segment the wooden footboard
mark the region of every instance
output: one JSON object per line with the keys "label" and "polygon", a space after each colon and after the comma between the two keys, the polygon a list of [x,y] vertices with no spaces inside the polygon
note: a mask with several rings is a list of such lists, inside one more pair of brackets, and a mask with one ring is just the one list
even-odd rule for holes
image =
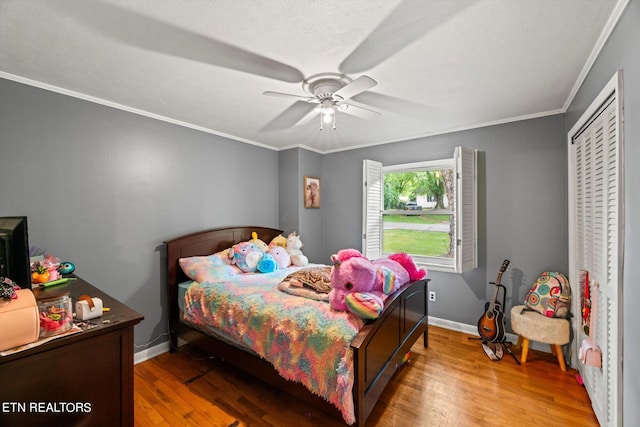
{"label": "wooden footboard", "polygon": [[[357,425],[363,426],[378,399],[414,343],[423,335],[425,348],[427,344],[427,278],[407,285],[386,300],[384,311],[377,320],[367,322],[351,344],[353,350],[355,374],[353,392]],[[167,289],[170,307],[169,329],[172,348],[176,350],[179,338],[208,352],[212,355],[260,379],[340,417],[336,408],[307,390],[302,384],[283,380],[271,364],[258,357],[196,330],[180,322],[178,303],[178,284],[188,280],[179,267],[178,260],[183,257],[209,255],[251,238],[251,232],[256,231],[261,240],[268,242],[283,231],[264,227],[231,227],[194,233],[167,241]]]}
{"label": "wooden footboard", "polygon": [[396,293],[385,302],[385,309],[382,315],[374,322],[366,324],[355,338],[351,345],[354,352],[354,364],[356,375],[354,385],[354,399],[358,424],[363,426],[378,399],[396,371],[402,364],[405,357],[422,333],[424,340],[424,347],[428,345],[427,328],[427,291],[428,279],[414,282]]}

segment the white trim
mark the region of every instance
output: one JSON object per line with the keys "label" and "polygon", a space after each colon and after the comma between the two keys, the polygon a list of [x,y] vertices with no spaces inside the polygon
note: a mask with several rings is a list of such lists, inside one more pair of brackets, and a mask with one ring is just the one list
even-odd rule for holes
{"label": "white trim", "polygon": [[405,142],[423,138],[441,135],[445,135],[457,132],[476,129],[509,123],[517,122],[550,116],[565,113],[567,109],[561,108],[537,113],[518,116],[503,119],[487,122],[478,123],[470,125],[444,129],[437,131],[405,137],[398,139],[394,139],[373,143],[362,144],[353,146],[322,151],[322,154],[327,154],[358,149],[393,143],[400,142]]}
{"label": "white trim", "polygon": [[440,159],[434,160],[399,164],[384,166],[382,167],[383,173],[391,173],[397,171],[405,172],[412,171],[438,170],[443,169],[455,169],[455,161],[453,157],[451,158]]}
{"label": "white trim", "polygon": [[520,116],[448,129],[379,142],[329,150],[319,150],[303,144],[296,144],[283,147],[276,147],[255,141],[220,132],[194,124],[178,120],[103,99],[23,77],[0,71],[0,77],[20,83],[99,104],[184,127],[223,137],[231,140],[245,143],[274,151],[282,151],[294,148],[300,148],[321,154],[328,154],[380,145],[413,140],[428,137],[447,134],[461,131],[526,120],[564,113],[567,109],[559,109],[527,115]]}
{"label": "white trim", "polygon": [[[621,86],[622,73],[618,70],[607,83],[585,111],[576,122],[567,134],[568,146],[570,150],[573,137],[585,123],[600,107],[611,94],[615,93],[619,93],[619,86]],[[569,165],[571,165],[571,160],[569,159]]]}
{"label": "white trim", "polygon": [[[439,318],[428,316],[428,324],[434,326],[467,334],[475,337],[479,337],[477,325],[471,325]],[[547,353],[551,353],[551,349],[549,345],[542,343],[531,341],[530,349],[532,349]],[[518,335],[506,332],[505,337],[507,341],[513,344],[517,343]],[[519,359],[520,355],[516,353],[516,357]]]}
{"label": "white trim", "polygon": [[145,350],[134,353],[134,365],[138,364],[167,352],[170,350],[170,344],[168,340],[164,342],[159,344],[155,346],[148,348]]}
{"label": "white trim", "polygon": [[3,78],[46,90],[102,105],[114,108],[135,114],[166,122],[180,126],[215,135],[267,149],[276,151],[280,150],[272,146],[220,132],[204,127],[153,113],[100,98],[56,86],[0,71],[0,78]]}
{"label": "white trim", "polygon": [[562,108],[563,112],[566,112],[573,101],[578,91],[583,83],[605,44],[619,20],[629,1],[630,0],[619,0],[616,5],[600,36],[592,50],[590,55],[585,64]]}

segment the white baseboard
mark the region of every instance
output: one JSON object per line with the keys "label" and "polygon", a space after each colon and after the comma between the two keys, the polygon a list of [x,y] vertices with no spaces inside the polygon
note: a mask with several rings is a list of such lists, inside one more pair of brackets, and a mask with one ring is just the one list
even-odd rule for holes
{"label": "white baseboard", "polygon": [[153,358],[159,355],[169,351],[170,348],[169,341],[164,342],[159,344],[155,346],[148,348],[145,350],[134,353],[134,365],[145,361]]}
{"label": "white baseboard", "polygon": [[[448,320],[429,316],[428,321],[429,325],[431,325],[468,334],[475,336],[479,336],[477,326]],[[535,342],[531,342],[530,348],[539,351],[550,353],[550,347],[546,344]],[[518,336],[510,333],[505,333],[506,340],[514,344],[518,341]]]}
{"label": "white baseboard", "polygon": [[[430,316],[429,315],[428,320],[429,325],[437,326],[443,328],[460,332],[475,336],[479,336],[476,325],[471,325]],[[169,340],[142,351],[136,352],[134,355],[134,364],[141,363],[169,351],[170,348]],[[541,343],[532,342],[530,348],[549,353],[550,349],[549,346]],[[517,335],[506,333],[506,339],[512,343],[516,343],[518,338]],[[179,340],[179,346],[184,343]]]}
{"label": "white baseboard", "polygon": [[[145,361],[153,358],[169,351],[170,349],[170,344],[168,340],[162,343],[155,346],[142,351],[136,352],[134,355],[134,365]],[[178,347],[184,346],[187,342],[180,338],[178,338]]]}

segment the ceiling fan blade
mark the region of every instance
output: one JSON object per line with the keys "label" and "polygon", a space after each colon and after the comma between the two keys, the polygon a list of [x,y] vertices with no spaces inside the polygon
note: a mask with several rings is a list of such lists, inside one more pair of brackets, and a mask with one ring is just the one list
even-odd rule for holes
{"label": "ceiling fan blade", "polygon": [[405,0],[395,7],[390,13],[356,48],[352,53],[348,55],[338,67],[341,72],[347,74],[354,74],[369,70],[385,61],[389,58],[442,24],[446,22],[463,10],[477,2],[476,0],[461,1],[439,0],[433,0],[425,4],[424,0]]}
{"label": "ceiling fan blade", "polygon": [[343,100],[348,99],[373,87],[377,85],[376,81],[370,77],[363,75],[354,80],[350,83],[341,88],[333,94],[335,98],[336,97]]}
{"label": "ceiling fan blade", "polygon": [[339,111],[343,112],[365,119],[370,120],[378,117],[381,113],[377,111],[364,107],[355,105],[351,103],[339,103]]}
{"label": "ceiling fan blade", "polygon": [[302,72],[288,65],[224,42],[213,39],[143,14],[103,2],[57,2],[52,10],[57,13],[62,13],[87,29],[124,44],[151,51],[256,75],[287,82],[298,83],[304,79]]}
{"label": "ceiling fan blade", "polygon": [[269,91],[266,91],[262,94],[269,96],[281,97],[288,98],[293,98],[310,103],[319,103],[318,99],[312,97],[308,97],[285,93]]}

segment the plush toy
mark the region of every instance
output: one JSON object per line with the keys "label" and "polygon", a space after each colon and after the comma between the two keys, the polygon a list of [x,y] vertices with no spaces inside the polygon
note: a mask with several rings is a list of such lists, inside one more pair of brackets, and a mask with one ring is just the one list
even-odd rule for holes
{"label": "plush toy", "polygon": [[269,244],[269,248],[273,248],[274,246],[278,246],[284,248],[286,248],[287,244],[287,240],[284,236],[280,235],[279,235],[275,237],[274,237]]}
{"label": "plush toy", "polygon": [[425,270],[417,268],[411,257],[404,253],[397,253],[390,256],[373,261],[368,260],[357,249],[345,249],[332,256],[333,266],[331,277],[331,285],[332,289],[329,294],[330,307],[335,310],[342,311],[349,311],[364,319],[376,319],[384,308],[383,296],[391,294],[407,282],[424,278],[427,274]]}
{"label": "plush toy", "polygon": [[303,245],[298,235],[296,235],[294,230],[294,232],[290,233],[287,239],[286,249],[290,256],[292,264],[298,266],[304,266],[308,264],[308,258],[302,253],[301,248]]}
{"label": "plush toy", "polygon": [[291,264],[291,258],[285,248],[280,246],[274,246],[269,249],[267,253],[273,257],[277,263],[279,268],[281,269],[289,267]]}
{"label": "plush toy", "polygon": [[262,273],[270,273],[276,271],[279,267],[277,262],[273,256],[269,253],[265,253],[260,260],[257,265],[257,270]]}
{"label": "plush toy", "polygon": [[252,232],[252,239],[248,241],[258,246],[265,254],[268,250],[268,245],[263,241],[259,239],[257,234],[256,232]]}
{"label": "plush toy", "polygon": [[418,269],[411,256],[403,252],[398,252],[388,256],[389,259],[397,262],[403,266],[408,272],[410,281],[420,280],[427,276],[427,269]]}
{"label": "plush toy", "polygon": [[57,280],[62,276],[58,269],[60,265],[60,259],[51,255],[46,255],[42,260],[34,262],[31,266],[32,276],[32,282],[37,284],[40,283],[44,283]]}
{"label": "plush toy", "polygon": [[75,270],[75,266],[72,262],[66,261],[67,262],[63,262],[59,265],[58,270],[61,274],[70,274],[74,272]]}
{"label": "plush toy", "polygon": [[256,244],[246,241],[248,242],[242,242],[235,245],[229,250],[229,256],[234,264],[241,270],[246,273],[249,272],[253,272],[257,271],[257,267],[264,254],[264,253]]}
{"label": "plush toy", "polygon": [[214,256],[220,258],[223,264],[230,265],[233,263],[233,253],[230,247],[221,251],[215,253]]}

